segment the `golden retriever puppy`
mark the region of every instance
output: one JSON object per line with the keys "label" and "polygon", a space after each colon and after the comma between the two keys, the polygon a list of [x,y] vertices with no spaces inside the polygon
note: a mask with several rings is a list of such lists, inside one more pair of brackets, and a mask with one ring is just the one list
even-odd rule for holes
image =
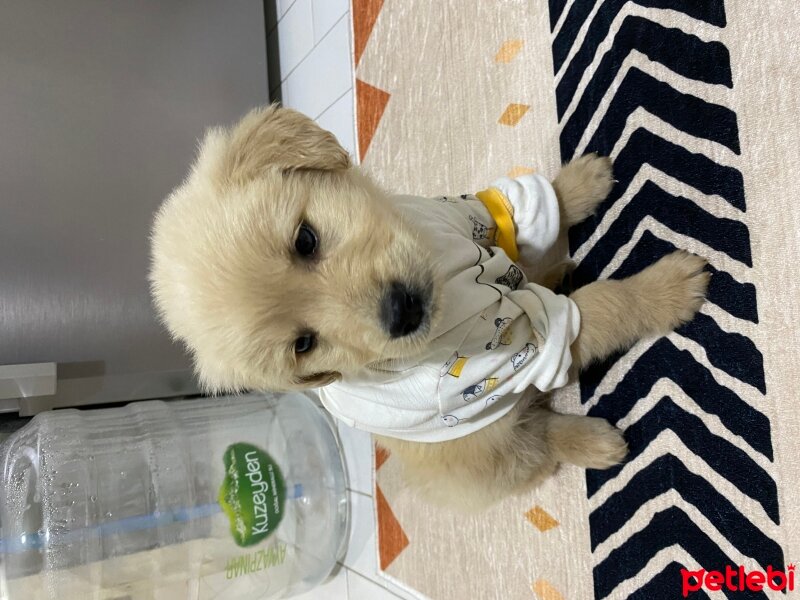
{"label": "golden retriever puppy", "polygon": [[545,392],[566,384],[568,374],[648,336],[662,334],[691,319],[702,304],[708,280],[703,259],[678,251],[628,279],[593,282],[566,298],[528,280],[519,266],[538,262],[560,232],[591,214],[613,185],[610,160],[589,154],[564,166],[551,184],[540,176],[502,180],[474,196],[423,198],[388,195],[353,165],[334,137],[298,112],[273,106],[252,111],[231,129],[211,129],[205,137],[188,178],[167,199],[156,217],[152,237],[152,290],[158,313],[174,337],[187,345],[202,383],[211,392],[251,389],[282,390],[319,388],[324,405],[349,424],[374,432],[382,444],[402,460],[410,482],[432,501],[473,510],[538,484],[562,462],[602,469],[622,461],[627,449],[620,432],[601,419],[557,414],[547,409]]}

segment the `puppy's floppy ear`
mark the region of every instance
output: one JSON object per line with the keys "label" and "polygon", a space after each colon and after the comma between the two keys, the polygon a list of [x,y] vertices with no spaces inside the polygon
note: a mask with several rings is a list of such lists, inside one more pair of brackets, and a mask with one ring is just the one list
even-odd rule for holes
{"label": "puppy's floppy ear", "polygon": [[341,379],[341,374],[337,372],[322,372],[309,376],[300,378],[297,382],[301,388],[316,388],[325,386]]}
{"label": "puppy's floppy ear", "polygon": [[[321,170],[330,171],[347,169],[351,166],[348,153],[340,146],[333,134],[321,128],[308,117],[296,111],[273,105],[253,110],[228,132],[221,167],[227,180],[242,182],[253,178],[267,168],[277,168],[284,171],[299,170]],[[219,130],[210,133],[203,145],[218,143]]]}

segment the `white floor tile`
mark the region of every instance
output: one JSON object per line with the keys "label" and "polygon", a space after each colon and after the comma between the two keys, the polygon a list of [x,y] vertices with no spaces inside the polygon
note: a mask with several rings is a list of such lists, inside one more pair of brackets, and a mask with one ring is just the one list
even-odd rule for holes
{"label": "white floor tile", "polygon": [[282,106],[293,108],[293,103],[291,102],[290,91],[289,86],[283,85],[283,84],[278,86],[275,90],[271,90],[270,95],[274,98],[280,98],[280,102]]}
{"label": "white floor tile", "polygon": [[[350,24],[348,18],[342,18],[329,33],[284,81],[282,88],[290,102],[285,104],[310,116],[316,118],[352,87],[352,65],[350,49]],[[278,24],[279,31],[283,24]]]}
{"label": "white floor tile", "polygon": [[348,570],[347,577],[349,600],[396,600],[400,597],[375,582],[363,577],[357,573]]}
{"label": "white floor tile", "polygon": [[416,591],[410,591],[392,582],[381,576],[377,578],[376,583],[382,587],[384,587],[395,595],[403,600],[430,600],[428,597],[421,593]]}
{"label": "white floor tile", "polygon": [[[348,473],[348,488],[372,496],[372,472],[373,450],[371,436],[368,432],[354,429],[339,421],[337,421],[338,428]],[[322,127],[333,130],[332,128],[320,121]]]}
{"label": "white floor tile", "polygon": [[384,598],[400,598],[404,600],[426,600],[424,595],[417,593],[411,593],[387,580],[379,574],[376,531],[373,498],[354,492],[350,492],[351,512],[351,528],[349,544],[343,563],[348,569],[348,576],[357,575],[363,579],[367,580],[390,595],[382,596],[362,595],[376,589],[356,580],[356,591],[350,590],[349,600],[370,600]]}
{"label": "white floor tile", "polygon": [[294,596],[292,600],[348,600],[347,577],[347,570],[341,567],[339,571],[332,579],[313,589],[305,593],[298,596]]}
{"label": "white floor tile", "polygon": [[373,498],[354,492],[349,492],[351,507],[350,537],[346,554],[342,564],[367,578],[374,580],[377,576],[377,553],[376,534]]}
{"label": "white floor tile", "polygon": [[349,9],[349,0],[312,0],[312,5],[315,43],[318,43],[331,29],[336,23]]}
{"label": "white floor tile", "polygon": [[285,15],[285,14],[293,4],[294,4],[295,0],[277,0],[278,16],[279,18]]}
{"label": "white floor tile", "polygon": [[311,0],[296,0],[280,20],[276,29],[278,37],[281,80],[285,79],[311,51],[314,47],[313,18]]}

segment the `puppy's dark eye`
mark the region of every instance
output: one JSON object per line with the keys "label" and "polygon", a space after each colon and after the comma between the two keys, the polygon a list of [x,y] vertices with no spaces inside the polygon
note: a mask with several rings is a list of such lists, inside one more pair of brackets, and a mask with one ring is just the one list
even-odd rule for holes
{"label": "puppy's dark eye", "polygon": [[300,256],[307,257],[313,257],[317,251],[318,247],[318,238],[316,232],[307,223],[303,222],[299,228],[295,242],[295,249]]}
{"label": "puppy's dark eye", "polygon": [[316,337],[312,334],[305,334],[298,337],[295,341],[294,349],[295,353],[299,354],[306,353],[313,349],[316,343]]}

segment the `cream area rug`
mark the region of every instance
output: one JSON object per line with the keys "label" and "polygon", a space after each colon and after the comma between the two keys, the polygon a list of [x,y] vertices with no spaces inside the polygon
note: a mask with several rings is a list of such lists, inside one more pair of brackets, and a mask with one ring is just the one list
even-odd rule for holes
{"label": "cream area rug", "polygon": [[[540,489],[504,502],[482,516],[466,518],[426,506],[405,489],[396,462],[382,451],[376,453],[376,495],[381,569],[384,576],[434,599],[740,598],[790,597],[800,591],[771,589],[794,582],[790,563],[800,559],[800,415],[796,398],[800,369],[800,203],[798,195],[800,120],[800,9],[795,0],[497,0],[353,0],[359,152],[362,165],[392,191],[435,196],[482,189],[497,176],[535,171],[552,176],[561,162],[593,150],[614,157],[617,184],[595,217],[569,232],[569,252],[578,264],[573,284],[634,273],[677,247],[708,257],[713,276],[706,305],[694,321],[664,338],[647,340],[585,373],[578,384],[557,394],[557,410],[605,417],[624,430],[632,452],[624,465],[605,472],[565,467]],[[681,573],[703,570],[698,580]]]}

